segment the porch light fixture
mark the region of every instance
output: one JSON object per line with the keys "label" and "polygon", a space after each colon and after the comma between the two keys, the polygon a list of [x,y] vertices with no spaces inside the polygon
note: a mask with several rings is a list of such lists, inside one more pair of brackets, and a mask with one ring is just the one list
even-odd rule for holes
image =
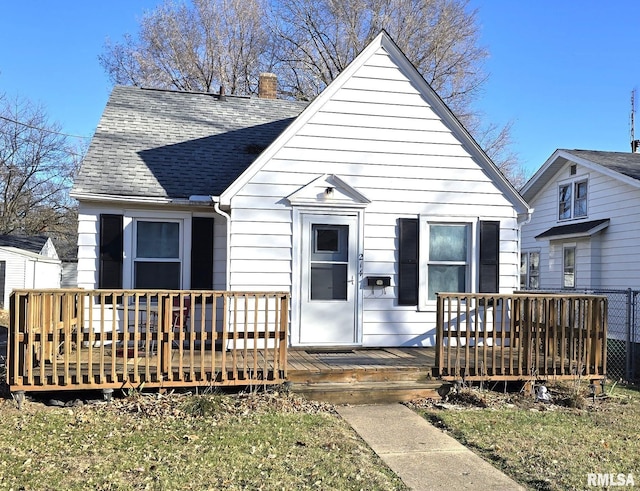
{"label": "porch light fixture", "polygon": [[324,192],[325,196],[325,198],[332,198],[334,194],[334,188],[332,187],[327,187]]}

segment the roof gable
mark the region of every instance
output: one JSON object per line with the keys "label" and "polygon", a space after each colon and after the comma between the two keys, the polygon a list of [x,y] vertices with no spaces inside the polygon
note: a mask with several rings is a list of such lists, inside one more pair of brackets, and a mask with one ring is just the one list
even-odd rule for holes
{"label": "roof gable", "polygon": [[362,208],[371,202],[367,198],[354,188],[349,185],[337,176],[326,174],[313,180],[294,193],[287,197],[287,198],[292,205],[334,206]]}
{"label": "roof gable", "polygon": [[635,187],[640,187],[640,153],[611,152],[584,150],[573,150],[559,149],[554,152],[525,185],[522,190],[522,196],[530,202],[548,183],[553,182],[558,172],[570,161]]}
{"label": "roof gable", "polygon": [[233,196],[259,172],[279,150],[285,146],[291,139],[302,131],[304,127],[319,111],[323,106],[333,99],[340,90],[349,87],[349,82],[368,61],[378,54],[384,53],[399,70],[404,78],[416,88],[419,94],[429,105],[431,109],[440,120],[480,167],[484,170],[494,183],[513,205],[519,214],[527,215],[530,211],[524,200],[491,161],[444,103],[428,84],[384,30],[359,54],[356,58],[296,119],[273,143],[264,153],[260,155],[242,175],[222,193],[220,201],[222,205],[229,205]]}

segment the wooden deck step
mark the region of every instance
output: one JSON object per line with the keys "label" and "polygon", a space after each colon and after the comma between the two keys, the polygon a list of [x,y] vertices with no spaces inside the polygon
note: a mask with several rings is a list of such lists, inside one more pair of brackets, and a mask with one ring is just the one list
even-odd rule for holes
{"label": "wooden deck step", "polygon": [[412,367],[387,367],[379,368],[350,368],[310,370],[288,370],[287,380],[297,384],[302,383],[306,384],[323,383],[345,383],[368,382],[425,382],[431,380],[431,369]]}
{"label": "wooden deck step", "polygon": [[407,401],[419,398],[431,398],[440,399],[448,390],[450,384],[437,380],[426,382],[395,381],[391,382],[372,382],[338,383],[333,382],[308,384],[302,383],[293,383],[290,390],[304,396],[309,399],[337,404],[382,404]]}

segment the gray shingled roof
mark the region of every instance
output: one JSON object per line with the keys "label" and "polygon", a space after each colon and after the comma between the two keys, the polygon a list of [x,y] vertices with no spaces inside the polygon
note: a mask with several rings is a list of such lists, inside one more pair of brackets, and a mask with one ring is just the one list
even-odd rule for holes
{"label": "gray shingled roof", "polygon": [[112,92],[73,187],[73,194],[107,195],[128,197],[187,198],[192,195],[220,195],[295,118],[306,107],[306,103],[291,101],[228,96],[222,101],[217,95],[117,86]]}
{"label": "gray shingled roof", "polygon": [[572,157],[588,161],[633,179],[640,181],[640,153],[599,151],[589,150],[578,150],[558,149],[552,156],[552,157],[559,153],[553,160],[548,160],[545,166],[541,167],[522,189],[521,193],[525,200],[531,201],[544,187],[547,183],[568,161],[572,161]]}
{"label": "gray shingled roof", "polygon": [[609,169],[637,180],[640,180],[640,153],[622,152],[593,151],[589,150],[563,150],[568,153],[600,165]]}
{"label": "gray shingled roof", "polygon": [[8,247],[12,247],[32,252],[39,254],[42,250],[48,239],[48,237],[42,235],[36,236],[26,236],[4,235],[0,235],[0,246]]}

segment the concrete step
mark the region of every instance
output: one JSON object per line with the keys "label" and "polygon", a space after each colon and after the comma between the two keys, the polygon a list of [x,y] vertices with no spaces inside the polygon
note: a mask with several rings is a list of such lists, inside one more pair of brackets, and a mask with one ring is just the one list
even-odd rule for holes
{"label": "concrete step", "polygon": [[353,383],[341,382],[309,383],[292,383],[290,390],[304,396],[309,399],[337,404],[381,404],[401,402],[419,398],[432,398],[439,399],[450,389],[450,384],[439,381],[422,382],[408,381],[393,381],[389,382],[357,382]]}

